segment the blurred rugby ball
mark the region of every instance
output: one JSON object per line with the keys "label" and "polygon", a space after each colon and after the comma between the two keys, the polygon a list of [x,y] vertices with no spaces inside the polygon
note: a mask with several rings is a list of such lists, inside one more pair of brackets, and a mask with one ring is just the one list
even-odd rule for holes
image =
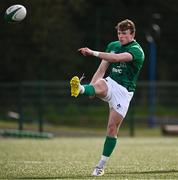
{"label": "blurred rugby ball", "polygon": [[26,8],[22,5],[13,5],[11,6],[6,10],[5,15],[5,20],[8,22],[19,22],[23,20],[26,16],[27,12]]}

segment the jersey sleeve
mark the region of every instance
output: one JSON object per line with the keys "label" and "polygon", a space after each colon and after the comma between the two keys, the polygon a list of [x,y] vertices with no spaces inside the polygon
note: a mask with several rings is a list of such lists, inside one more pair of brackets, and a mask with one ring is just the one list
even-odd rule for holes
{"label": "jersey sleeve", "polygon": [[144,59],[144,53],[142,49],[138,46],[133,46],[133,47],[129,49],[128,53],[129,53],[133,56],[133,60],[138,61],[143,61]]}

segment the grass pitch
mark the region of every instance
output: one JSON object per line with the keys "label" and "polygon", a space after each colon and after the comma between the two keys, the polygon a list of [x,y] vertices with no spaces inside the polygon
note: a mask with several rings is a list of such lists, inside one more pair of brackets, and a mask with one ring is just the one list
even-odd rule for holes
{"label": "grass pitch", "polygon": [[90,176],[94,167],[99,160],[103,145],[104,138],[89,138],[85,137],[81,138],[68,138],[62,137],[48,140],[22,139],[0,139],[0,179],[83,179],[81,180],[100,179],[108,180],[115,179],[167,179],[178,179],[178,138],[153,137],[151,138],[131,138],[125,137],[119,138],[119,141],[115,150],[107,165],[104,176],[95,178]]}

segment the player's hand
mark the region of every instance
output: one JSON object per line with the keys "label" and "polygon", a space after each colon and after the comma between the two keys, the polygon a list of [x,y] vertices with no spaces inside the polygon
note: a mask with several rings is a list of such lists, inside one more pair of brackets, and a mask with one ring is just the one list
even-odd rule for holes
{"label": "player's hand", "polygon": [[86,47],[82,48],[78,49],[78,50],[82,55],[87,56],[92,56],[93,55],[93,51],[90,49]]}

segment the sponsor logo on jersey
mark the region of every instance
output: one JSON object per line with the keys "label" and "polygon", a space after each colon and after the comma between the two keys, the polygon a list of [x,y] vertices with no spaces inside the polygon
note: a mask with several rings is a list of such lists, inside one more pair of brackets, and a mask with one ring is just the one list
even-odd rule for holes
{"label": "sponsor logo on jersey", "polygon": [[121,74],[122,73],[122,69],[127,67],[126,63],[124,62],[120,62],[120,64],[115,67],[112,68],[112,72]]}

